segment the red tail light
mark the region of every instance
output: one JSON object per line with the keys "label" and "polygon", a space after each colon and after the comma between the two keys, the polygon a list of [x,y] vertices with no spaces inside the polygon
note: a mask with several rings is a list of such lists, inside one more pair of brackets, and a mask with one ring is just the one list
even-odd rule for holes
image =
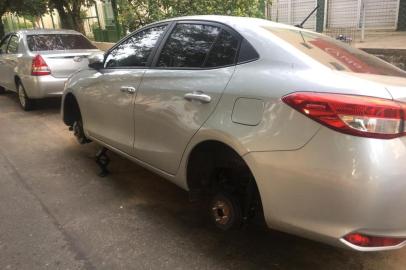
{"label": "red tail light", "polygon": [[351,233],[353,234],[346,235],[344,238],[346,241],[354,245],[362,247],[387,247],[396,246],[402,243],[406,240],[405,238],[381,237],[375,236],[370,236],[357,233]]}
{"label": "red tail light", "polygon": [[37,55],[33,58],[32,63],[32,70],[31,75],[35,76],[39,76],[50,75],[51,73],[50,69],[46,62],[45,61],[41,56],[42,55]]}
{"label": "red tail light", "polygon": [[323,93],[305,92],[298,92],[286,96],[282,98],[285,103],[312,119],[330,128],[343,133],[363,137],[386,139],[390,139],[406,135],[405,119],[406,111],[406,104],[385,99],[362,96]]}

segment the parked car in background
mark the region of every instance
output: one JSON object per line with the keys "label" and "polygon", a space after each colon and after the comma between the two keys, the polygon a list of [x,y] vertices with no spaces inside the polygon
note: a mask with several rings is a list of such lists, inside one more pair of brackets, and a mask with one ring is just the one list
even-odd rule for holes
{"label": "parked car in background", "polygon": [[7,34],[1,41],[0,46],[0,93],[8,89],[17,92],[21,106],[25,110],[29,110],[33,108],[35,100],[44,98],[61,96],[64,84],[69,76],[81,68],[87,67],[88,63],[87,57],[93,53],[99,51],[84,35],[72,30],[21,30],[16,32]]}
{"label": "parked car in background", "polygon": [[365,251],[396,249],[406,244],[406,127],[406,73],[382,60],[326,36],[299,28],[258,19],[221,16],[194,16],[163,21],[149,25],[124,38],[103,56],[90,58],[90,67],[74,74],[67,82],[62,101],[63,121],[73,130],[80,143],[94,141],[157,173],[190,192],[192,199],[211,197],[208,209],[215,225],[224,230],[240,227],[254,216],[263,214],[269,227],[339,246]]}

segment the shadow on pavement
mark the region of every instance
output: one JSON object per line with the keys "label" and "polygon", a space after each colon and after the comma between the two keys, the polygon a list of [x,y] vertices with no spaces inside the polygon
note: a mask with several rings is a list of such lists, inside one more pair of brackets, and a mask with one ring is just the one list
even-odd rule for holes
{"label": "shadow on pavement", "polygon": [[[61,98],[57,97],[56,98],[52,98],[40,99],[35,100],[35,106],[32,112],[41,111],[53,112],[52,111],[58,112],[60,111],[61,103]],[[18,105],[19,105],[19,100],[17,94],[13,92],[9,91],[2,95],[10,99]]]}

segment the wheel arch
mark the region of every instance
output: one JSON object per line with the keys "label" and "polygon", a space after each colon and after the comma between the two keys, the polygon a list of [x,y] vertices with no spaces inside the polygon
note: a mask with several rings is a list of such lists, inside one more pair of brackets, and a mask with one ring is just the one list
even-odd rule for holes
{"label": "wheel arch", "polygon": [[[222,157],[227,156],[231,156],[236,159],[243,160],[242,156],[231,146],[228,144],[216,139],[205,139],[195,144],[188,154],[185,168],[186,174],[186,181],[188,189],[192,190],[196,189],[201,181],[198,181],[199,177],[205,176],[195,172],[194,173],[195,169],[201,169],[203,168],[208,169],[208,166],[218,165],[218,163]],[[217,156],[216,160],[213,160],[213,156],[220,155],[222,156]],[[198,166],[202,164],[204,166]]]}
{"label": "wheel arch", "polygon": [[23,81],[19,75],[15,74],[14,77],[14,83],[15,89],[10,89],[16,92],[18,91],[18,84],[20,84],[24,86]]}
{"label": "wheel arch", "polygon": [[65,95],[63,99],[62,106],[63,121],[66,125],[71,126],[73,125],[74,121],[80,118],[81,118],[81,112],[79,104],[75,95],[71,92],[70,92]]}
{"label": "wheel arch", "polygon": [[[215,134],[198,134],[199,139],[196,138],[185,155],[183,169],[185,186],[190,192],[192,194],[200,191],[205,180],[204,177],[208,178],[207,171],[214,168],[210,166],[228,165],[231,166],[240,165],[246,168],[252,176],[257,187],[258,185],[250,166],[243,158],[244,154],[248,153],[248,150],[244,148],[241,144],[230,138],[220,134],[213,136]],[[228,164],[218,164],[223,161],[227,160]],[[202,133],[206,133],[203,130]]]}
{"label": "wheel arch", "polygon": [[16,89],[17,89],[18,85],[18,83],[22,82],[20,77],[17,75],[14,76],[14,81]]}
{"label": "wheel arch", "polygon": [[259,203],[257,208],[259,216],[263,218],[262,200],[261,193],[259,189],[259,185],[250,166],[241,153],[231,145],[222,141],[213,139],[207,139],[195,144],[188,154],[185,169],[185,179],[191,200],[199,200],[205,197],[210,196],[218,190],[218,173],[224,170],[229,171],[231,170],[236,177],[231,181],[232,185],[238,189],[243,191],[243,202],[249,204],[254,201]]}

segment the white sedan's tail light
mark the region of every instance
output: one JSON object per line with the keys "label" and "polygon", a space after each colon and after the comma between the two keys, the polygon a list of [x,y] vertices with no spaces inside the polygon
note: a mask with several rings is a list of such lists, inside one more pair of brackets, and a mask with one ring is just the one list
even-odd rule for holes
{"label": "white sedan's tail light", "polygon": [[397,102],[391,100],[371,97],[324,93],[304,92],[297,92],[281,98],[284,102],[293,108],[314,120],[330,128],[343,133],[363,137],[386,139],[390,139],[406,135],[406,104]]}
{"label": "white sedan's tail light", "polygon": [[51,73],[51,71],[49,67],[41,55],[37,55],[33,58],[32,62],[32,66],[31,75],[35,76],[39,76],[50,75]]}

